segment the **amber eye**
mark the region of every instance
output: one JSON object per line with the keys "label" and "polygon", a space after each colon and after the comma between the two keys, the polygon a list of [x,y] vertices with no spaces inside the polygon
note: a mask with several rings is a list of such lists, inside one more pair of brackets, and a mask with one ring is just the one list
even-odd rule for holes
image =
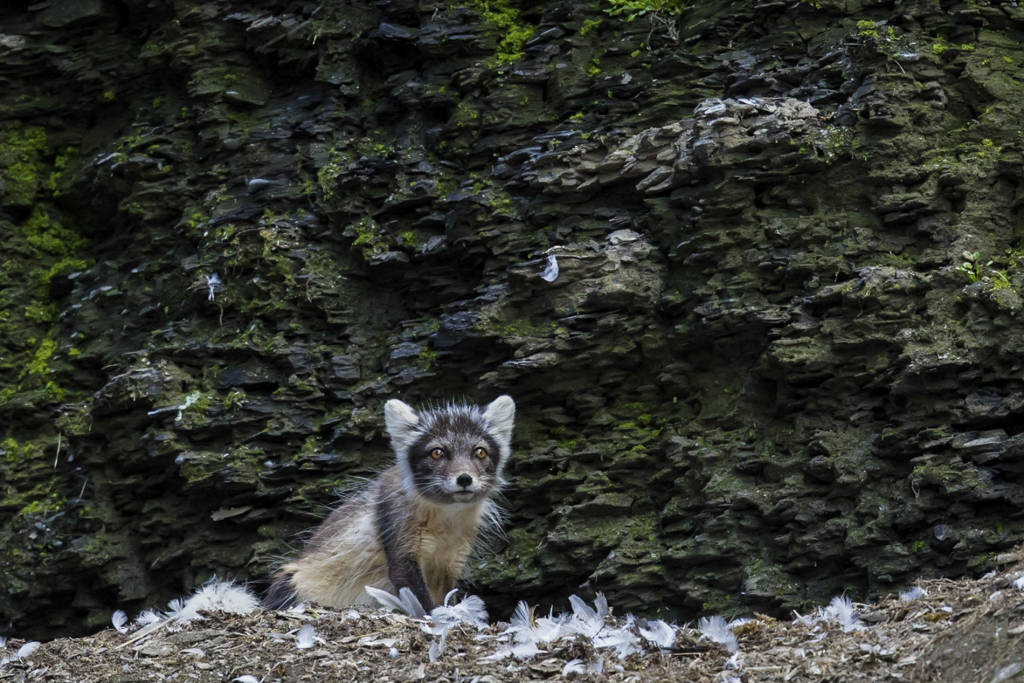
{"label": "amber eye", "polygon": [[487,450],[482,447],[478,447],[474,449],[473,454],[476,458],[483,459],[487,457]]}
{"label": "amber eye", "polygon": [[444,449],[438,447],[430,450],[430,455],[433,459],[438,460],[444,457],[445,453]]}

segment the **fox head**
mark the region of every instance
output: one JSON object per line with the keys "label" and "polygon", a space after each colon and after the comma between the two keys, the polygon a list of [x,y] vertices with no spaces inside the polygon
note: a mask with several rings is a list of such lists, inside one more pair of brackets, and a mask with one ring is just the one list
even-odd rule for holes
{"label": "fox head", "polygon": [[385,422],[403,479],[403,486],[408,494],[417,494],[437,503],[473,503],[484,499],[504,483],[503,468],[509,456],[515,409],[514,400],[503,394],[484,407],[473,405],[450,405],[418,411],[398,399],[391,399],[385,405]]}

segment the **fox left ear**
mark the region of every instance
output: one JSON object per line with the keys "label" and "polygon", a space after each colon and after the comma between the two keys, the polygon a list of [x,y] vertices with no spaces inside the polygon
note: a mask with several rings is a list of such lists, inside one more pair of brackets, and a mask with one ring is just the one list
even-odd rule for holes
{"label": "fox left ear", "polygon": [[496,431],[498,436],[507,444],[511,441],[515,412],[515,404],[512,398],[506,394],[497,398],[487,405],[484,411],[484,418],[488,425]]}
{"label": "fox left ear", "polygon": [[413,431],[419,422],[419,417],[412,407],[398,399],[390,399],[384,406],[385,421],[386,429],[391,439],[393,449],[397,452],[404,452],[411,444]]}

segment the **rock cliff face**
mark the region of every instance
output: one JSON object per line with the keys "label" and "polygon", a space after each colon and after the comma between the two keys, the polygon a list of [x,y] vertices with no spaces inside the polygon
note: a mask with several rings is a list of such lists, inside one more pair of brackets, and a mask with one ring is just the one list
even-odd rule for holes
{"label": "rock cliff face", "polygon": [[342,488],[387,464],[381,405],[393,395],[414,403],[460,395],[481,402],[508,391],[519,404],[507,536],[471,564],[468,579],[499,615],[519,597],[550,603],[582,588],[605,591],[622,610],[685,617],[704,611],[776,610],[887,590],[917,576],[981,572],[994,553],[1024,539],[1024,325],[1019,321],[1024,271],[1023,7],[1001,2],[664,2],[543,2],[302,2],[52,0],[0,9],[0,473],[0,608],[7,631],[40,637],[106,625],[112,607],[132,609],[181,594],[212,574],[264,579]]}

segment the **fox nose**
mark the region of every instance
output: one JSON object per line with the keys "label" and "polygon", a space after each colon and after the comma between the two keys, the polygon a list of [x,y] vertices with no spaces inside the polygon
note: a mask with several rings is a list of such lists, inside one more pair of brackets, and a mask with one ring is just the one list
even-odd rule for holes
{"label": "fox nose", "polygon": [[473,482],[472,476],[466,473],[463,473],[458,476],[456,480],[456,484],[462,488],[467,488],[471,486]]}

